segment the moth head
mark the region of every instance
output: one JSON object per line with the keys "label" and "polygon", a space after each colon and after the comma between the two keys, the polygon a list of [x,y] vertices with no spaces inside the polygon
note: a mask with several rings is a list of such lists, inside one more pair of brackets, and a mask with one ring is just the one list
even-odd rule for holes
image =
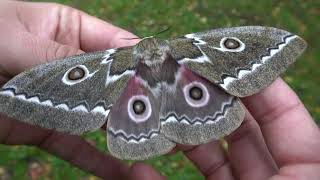
{"label": "moth head", "polygon": [[168,56],[170,49],[167,41],[150,37],[149,38],[145,38],[138,43],[134,48],[133,55],[135,59],[139,62],[141,62],[149,66],[156,65],[163,63]]}

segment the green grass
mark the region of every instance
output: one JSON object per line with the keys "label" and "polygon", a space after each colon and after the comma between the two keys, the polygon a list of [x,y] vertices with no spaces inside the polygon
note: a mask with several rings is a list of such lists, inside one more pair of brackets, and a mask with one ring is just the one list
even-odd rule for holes
{"label": "green grass", "polygon": [[[299,0],[287,1],[258,1],[254,0],[240,1],[231,0],[203,1],[196,0],[186,1],[181,0],[169,1],[144,1],[132,0],[128,1],[110,0],[55,0],[58,2],[73,6],[130,31],[142,37],[158,32],[169,26],[172,27],[170,31],[161,35],[163,37],[172,37],[192,32],[196,32],[219,27],[226,27],[244,25],[261,25],[279,27],[295,33],[306,39],[309,45],[308,49],[299,59],[283,76],[286,81],[295,91],[306,105],[311,114],[318,123],[320,123],[320,49],[319,37],[320,33],[320,10],[319,12],[320,3],[316,2]],[[10,170],[13,175],[13,179],[27,179],[26,175],[28,162],[33,159],[50,164],[50,177],[53,179],[78,179],[91,176],[89,174],[71,166],[67,163],[35,148],[20,146],[9,147],[7,146],[0,146],[0,166],[5,167]],[[146,162],[151,164],[158,170],[172,179],[201,179],[201,175],[197,171],[193,165],[180,154],[172,156],[167,156],[154,159]],[[105,149],[106,144],[103,136],[98,132],[87,135],[86,138],[96,141],[99,149]]]}

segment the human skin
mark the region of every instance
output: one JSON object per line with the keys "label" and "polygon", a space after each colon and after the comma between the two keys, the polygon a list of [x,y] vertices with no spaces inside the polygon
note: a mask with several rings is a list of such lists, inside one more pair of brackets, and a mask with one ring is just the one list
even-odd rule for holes
{"label": "human skin", "polygon": [[[218,140],[198,146],[184,146],[178,145],[172,153],[183,150],[185,156],[189,159],[208,180],[215,179],[231,180],[236,179],[254,180],[259,179],[285,180],[294,179],[320,180],[320,133],[319,129],[295,93],[281,79],[277,79],[274,83],[259,93],[241,100],[247,109],[245,120],[237,130],[225,138],[228,143],[228,153],[225,153]],[[2,0],[0,6],[0,81],[2,85],[14,76],[30,67],[56,59],[82,53],[130,45],[134,45],[139,40],[124,40],[135,36],[128,32],[103,21],[72,8],[58,4],[9,1]],[[130,166],[98,150],[81,137],[66,134],[29,125],[4,116],[0,114],[0,143],[10,145],[33,145],[67,161],[74,165],[99,177],[106,179],[166,179],[149,165],[138,162]]]}

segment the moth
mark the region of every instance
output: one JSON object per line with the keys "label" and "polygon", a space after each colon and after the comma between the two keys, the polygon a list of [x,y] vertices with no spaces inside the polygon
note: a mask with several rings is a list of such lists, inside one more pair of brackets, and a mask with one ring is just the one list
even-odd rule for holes
{"label": "moth", "polygon": [[96,130],[107,124],[106,130],[108,149],[113,156],[122,159],[142,160],[167,153],[177,144],[185,144],[196,145],[220,138],[229,134],[239,127],[244,118],[244,109],[238,98],[255,94],[273,82],[306,48],[306,42],[298,36],[277,28],[257,26],[224,28],[189,34],[169,40],[163,40],[152,37],[142,39],[139,43],[134,46],[83,54],[39,65],[18,75],[5,84],[0,91],[0,112],[18,120],[45,128],[77,135]]}

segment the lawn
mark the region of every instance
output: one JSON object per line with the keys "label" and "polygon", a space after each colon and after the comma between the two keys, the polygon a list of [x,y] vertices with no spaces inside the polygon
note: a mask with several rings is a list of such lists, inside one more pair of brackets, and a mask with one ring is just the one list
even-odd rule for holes
{"label": "lawn", "polygon": [[[225,27],[245,25],[261,25],[279,27],[295,33],[301,36],[308,42],[308,49],[290,69],[282,76],[285,80],[301,98],[316,121],[320,124],[320,98],[319,94],[320,88],[320,37],[320,1],[307,1],[303,0],[283,1],[263,1],[249,0],[245,1],[225,0],[210,1],[192,0],[188,1],[178,0],[145,1],[131,0],[124,1],[114,0],[55,0],[58,2],[73,6],[130,31],[141,37],[150,35],[160,31],[169,26],[172,28],[169,31],[160,35],[164,38],[172,37],[188,33],[221,27]],[[27,174],[35,165],[40,165],[42,169],[42,179],[95,179],[93,176],[76,168],[61,160],[46,153],[31,147],[19,146],[11,147],[0,145],[0,178],[4,171],[8,171],[11,175],[13,179],[29,179]],[[193,165],[184,157],[180,154],[179,155],[160,157],[146,162],[151,164],[158,170],[171,179],[200,179],[202,178]],[[85,135],[85,138],[95,143],[98,148],[106,152],[106,148],[105,136],[100,132]]]}

